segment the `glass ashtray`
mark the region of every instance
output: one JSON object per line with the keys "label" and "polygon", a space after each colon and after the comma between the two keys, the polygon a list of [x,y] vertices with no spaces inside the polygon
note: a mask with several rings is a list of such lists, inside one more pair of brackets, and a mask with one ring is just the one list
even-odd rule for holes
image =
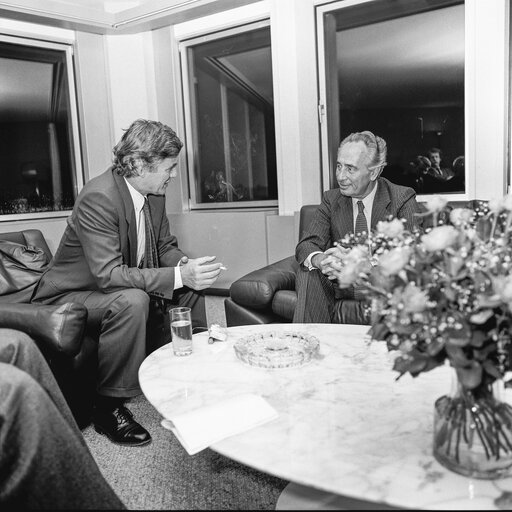
{"label": "glass ashtray", "polygon": [[319,342],[317,338],[308,334],[304,334],[296,332],[285,332],[281,333],[273,332],[266,332],[245,337],[238,340],[234,343],[234,349],[237,356],[243,362],[252,366],[267,368],[289,368],[301,366],[309,362],[319,351]]}

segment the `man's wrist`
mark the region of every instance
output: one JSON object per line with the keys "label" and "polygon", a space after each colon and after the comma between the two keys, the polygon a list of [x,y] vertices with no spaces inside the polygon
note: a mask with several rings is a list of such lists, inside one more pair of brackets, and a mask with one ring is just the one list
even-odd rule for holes
{"label": "man's wrist", "polygon": [[[316,254],[311,258],[309,270],[312,270],[319,269],[319,261],[318,254]],[[316,257],[316,261],[315,259]]]}

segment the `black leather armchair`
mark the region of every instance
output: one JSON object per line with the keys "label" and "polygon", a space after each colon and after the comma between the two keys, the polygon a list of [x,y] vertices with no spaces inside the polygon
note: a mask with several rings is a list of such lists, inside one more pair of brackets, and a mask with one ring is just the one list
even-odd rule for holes
{"label": "black leather armchair", "polygon": [[[87,309],[82,304],[70,303],[59,305],[49,305],[29,304],[30,294],[0,295],[0,335],[6,329],[22,331],[32,338],[47,360],[79,425],[83,427],[89,422],[95,386],[95,375],[97,363],[98,333],[86,331]],[[52,255],[43,235],[39,230],[30,229],[21,231],[0,234],[0,240],[18,243],[22,245],[38,247],[43,250],[50,260]]]}
{"label": "black leather armchair", "polygon": [[[230,297],[224,300],[227,326],[275,323],[286,323],[292,321],[297,299],[295,288],[295,274],[299,267],[293,255],[252,272],[235,281],[230,288]],[[299,216],[299,238],[307,226],[319,205],[306,205],[301,208]]]}
{"label": "black leather armchair", "polygon": [[[249,273],[232,283],[229,297],[224,300],[227,326],[292,322],[297,300],[295,289],[295,276],[298,266],[294,255],[286,258]],[[450,201],[440,218],[445,223],[448,219],[449,211],[454,208],[469,208],[476,209],[486,203],[480,200],[472,200],[468,201]],[[319,205],[305,205],[300,209],[299,226],[299,239],[307,225]],[[349,323],[354,321],[349,319],[357,314],[357,308],[351,307],[355,305],[347,303],[355,301],[343,301],[348,307],[339,312],[339,318],[348,318]],[[423,230],[432,227],[431,218],[427,217],[422,221]],[[426,208],[420,203],[422,209]]]}

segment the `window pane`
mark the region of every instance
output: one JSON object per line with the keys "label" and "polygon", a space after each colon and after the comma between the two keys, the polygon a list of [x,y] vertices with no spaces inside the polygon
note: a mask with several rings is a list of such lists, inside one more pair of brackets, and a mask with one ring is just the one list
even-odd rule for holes
{"label": "window pane", "polygon": [[[327,78],[330,90],[337,91],[337,97],[332,96],[330,104],[335,106],[330,125],[337,134],[334,146],[351,132],[369,130],[384,138],[388,145],[388,164],[381,175],[396,183],[413,187],[420,194],[443,193],[461,193],[465,191],[464,144],[464,4],[460,1],[442,0],[384,0],[340,9],[325,15],[326,57]],[[337,146],[331,148],[331,161],[335,161]],[[327,60],[327,54],[331,60],[331,68]]]}
{"label": "window pane", "polygon": [[263,202],[277,199],[277,186],[271,52],[269,27],[247,31],[197,44],[187,45],[190,92],[190,119],[191,125],[189,145],[193,152],[192,200],[195,205],[216,203],[218,207],[244,206],[251,202]]}
{"label": "window pane", "polygon": [[0,214],[14,214],[72,209],[76,192],[76,185],[68,77],[66,67],[66,51],[0,41],[0,175]]}

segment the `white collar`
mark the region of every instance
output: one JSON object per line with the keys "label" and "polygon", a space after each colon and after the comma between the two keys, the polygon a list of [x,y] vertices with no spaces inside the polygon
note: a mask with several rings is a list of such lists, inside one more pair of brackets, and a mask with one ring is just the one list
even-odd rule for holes
{"label": "white collar", "polygon": [[378,182],[376,182],[376,184],[373,188],[373,189],[367,196],[362,199],[352,198],[354,210],[357,211],[357,203],[360,199],[362,201],[366,211],[371,210],[377,190],[378,186]]}
{"label": "white collar", "polygon": [[139,192],[123,177],[128,187],[129,192],[132,199],[133,204],[136,211],[138,214],[142,210],[146,197]]}

